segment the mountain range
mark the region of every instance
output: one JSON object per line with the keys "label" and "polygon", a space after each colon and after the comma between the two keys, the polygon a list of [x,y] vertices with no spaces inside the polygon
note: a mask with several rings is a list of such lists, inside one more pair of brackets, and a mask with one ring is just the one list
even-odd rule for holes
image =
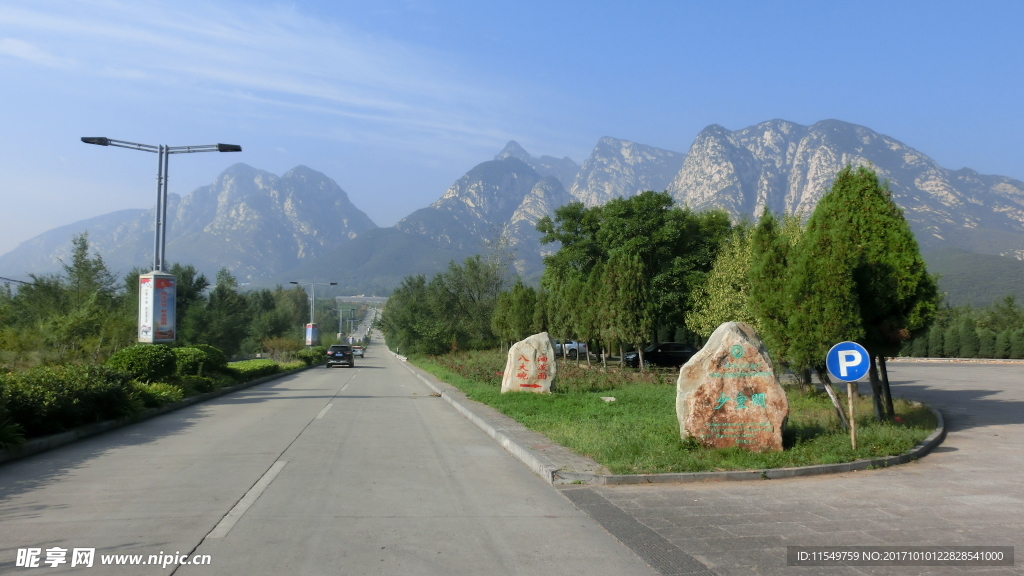
{"label": "mountain range", "polygon": [[[755,217],[765,210],[809,215],[838,170],[847,164],[872,166],[888,183],[895,201],[903,208],[928,261],[929,253],[946,253],[943,263],[970,261],[950,254],[986,253],[987,271],[1003,268],[992,263],[1004,260],[1011,269],[1024,259],[1024,182],[1001,176],[983,175],[969,169],[949,170],[896,139],[850,123],[830,119],[808,126],[774,119],[735,132],[713,124],[699,133],[686,154],[609,137],[601,138],[581,165],[567,157],[533,156],[512,140],[493,159],[478,164],[453,184],[431,205],[413,212],[392,227],[378,228],[331,178],[300,165],[280,177],[242,164],[231,166],[212,183],[182,198],[171,194],[169,205],[168,255],[210,274],[225,266],[245,281],[259,285],[289,280],[336,281],[347,292],[387,293],[407,274],[430,274],[455,261],[497,245],[513,248],[518,273],[534,280],[542,269],[542,256],[555,247],[540,245],[536,222],[559,206],[577,200],[590,207],[647,190],[667,190],[678,203],[696,210],[721,208],[734,218]],[[115,271],[147,266],[152,246],[153,210],[123,210],[51,230],[0,256],[0,275],[13,276],[58,270],[73,234],[88,230],[91,243]]]}

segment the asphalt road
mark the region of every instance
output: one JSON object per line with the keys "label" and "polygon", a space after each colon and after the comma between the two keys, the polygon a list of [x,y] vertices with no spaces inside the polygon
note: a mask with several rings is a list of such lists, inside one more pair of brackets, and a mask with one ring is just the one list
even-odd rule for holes
{"label": "asphalt road", "polygon": [[[546,574],[567,573],[649,576],[656,573],[585,514],[534,475],[427,388],[378,344],[353,368],[315,368],[0,467],[0,573],[27,573],[15,565],[18,548],[41,548],[40,573],[139,574]],[[140,556],[144,565],[151,555],[209,555],[209,566],[100,565],[104,555]],[[93,568],[70,567],[74,548],[96,548]],[[54,569],[45,564],[48,549],[67,549],[66,562]]]}

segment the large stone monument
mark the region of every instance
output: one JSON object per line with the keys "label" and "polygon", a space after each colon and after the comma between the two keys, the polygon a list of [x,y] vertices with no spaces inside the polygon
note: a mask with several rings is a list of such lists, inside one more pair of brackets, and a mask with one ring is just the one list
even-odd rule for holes
{"label": "large stone monument", "polygon": [[502,381],[501,392],[518,391],[526,391],[542,393],[550,392],[554,383],[556,371],[554,348],[550,338],[546,331],[531,336],[513,345],[510,349]]}
{"label": "large stone monument", "polygon": [[727,322],[717,328],[704,347],[681,368],[677,384],[676,408],[682,439],[695,438],[704,446],[719,448],[736,446],[756,451],[782,450],[782,433],[789,410],[787,397],[776,376],[766,348],[753,329],[745,323]]}

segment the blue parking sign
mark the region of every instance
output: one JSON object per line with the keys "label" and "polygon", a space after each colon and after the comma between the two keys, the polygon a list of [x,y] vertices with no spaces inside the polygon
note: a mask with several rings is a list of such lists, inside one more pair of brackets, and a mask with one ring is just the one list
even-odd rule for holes
{"label": "blue parking sign", "polygon": [[830,349],[826,357],[826,366],[829,373],[835,379],[846,382],[853,382],[862,378],[868,372],[870,365],[870,356],[864,347],[854,342],[841,342]]}

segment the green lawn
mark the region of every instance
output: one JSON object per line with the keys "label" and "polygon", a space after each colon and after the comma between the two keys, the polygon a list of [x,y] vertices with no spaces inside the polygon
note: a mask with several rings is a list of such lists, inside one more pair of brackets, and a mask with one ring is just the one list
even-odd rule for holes
{"label": "green lawn", "polygon": [[[861,397],[857,406],[858,451],[851,450],[848,432],[841,430],[827,395],[815,392],[804,394],[789,388],[790,415],[784,435],[785,450],[781,452],[752,453],[741,449],[709,449],[681,440],[675,410],[675,371],[642,374],[630,369],[577,366],[575,362],[559,362],[557,392],[550,394],[519,392],[500,394],[501,375],[506,356],[498,350],[456,353],[437,357],[409,357],[409,361],[462,390],[472,399],[491,406],[558,443],[598,461],[617,474],[681,472],[772,468],[843,462],[902,453],[917,444],[935,429],[935,418],[926,407],[896,400],[897,423],[874,422],[870,397]],[[604,402],[600,396],[615,396],[616,402]]]}

